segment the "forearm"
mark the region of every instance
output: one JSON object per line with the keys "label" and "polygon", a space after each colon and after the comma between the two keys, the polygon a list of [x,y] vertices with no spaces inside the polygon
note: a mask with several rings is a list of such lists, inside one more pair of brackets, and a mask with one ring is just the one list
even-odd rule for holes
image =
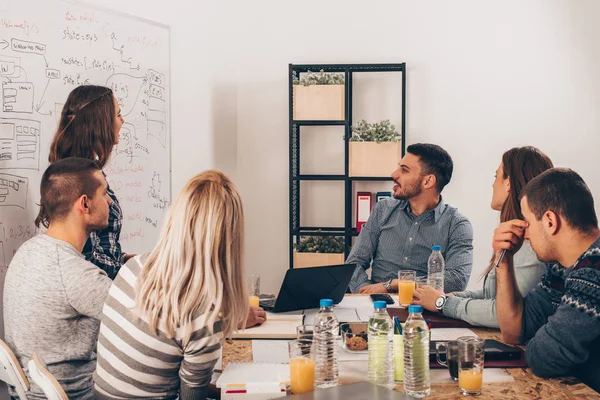
{"label": "forearm", "polygon": [[453,318],[462,320],[472,325],[489,327],[494,328],[498,328],[498,319],[496,311],[496,299],[477,299],[454,296],[451,296],[447,298],[442,311],[443,315]]}
{"label": "forearm", "polygon": [[371,284],[371,282],[362,266],[357,265],[349,285],[350,291],[353,293],[358,293],[360,289],[364,286]]}
{"label": "forearm", "polygon": [[496,271],[496,289],[497,293],[496,298],[496,309],[498,317],[498,323],[500,328],[503,341],[507,343],[520,343],[522,329],[523,309],[523,298],[520,292],[516,281],[512,256],[511,257],[508,253]]}

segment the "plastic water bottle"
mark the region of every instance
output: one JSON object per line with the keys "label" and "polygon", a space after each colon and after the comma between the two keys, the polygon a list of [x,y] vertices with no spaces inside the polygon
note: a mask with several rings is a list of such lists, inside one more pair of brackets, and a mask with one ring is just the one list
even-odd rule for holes
{"label": "plastic water bottle", "polygon": [[444,290],[444,276],[445,264],[444,259],[441,253],[441,247],[435,244],[432,248],[432,252],[428,260],[428,276],[427,285],[443,292]]}
{"label": "plastic water bottle", "polygon": [[394,384],[394,369],[392,356],[393,322],[386,310],[386,301],[374,301],[374,314],[369,318],[368,331],[368,348],[369,355],[368,374],[369,382],[378,385],[393,388]]}
{"label": "plastic water bottle", "polygon": [[405,323],[403,331],[404,349],[404,390],[407,395],[415,397],[424,397],[430,394],[429,348],[429,330],[425,321],[422,316],[422,306],[418,305],[410,305],[408,308],[409,316]]}
{"label": "plastic water bottle", "polygon": [[333,311],[333,300],[329,299],[322,299],[320,302],[320,310],[315,318],[314,325],[314,336],[316,356],[315,387],[320,388],[325,388],[337,386],[339,373],[338,368],[338,357],[339,322]]}

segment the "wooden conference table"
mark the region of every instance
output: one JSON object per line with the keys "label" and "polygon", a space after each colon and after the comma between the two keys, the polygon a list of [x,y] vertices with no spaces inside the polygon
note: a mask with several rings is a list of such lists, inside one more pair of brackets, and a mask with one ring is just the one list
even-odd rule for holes
{"label": "wooden conference table", "polygon": [[[509,368],[503,369],[514,378],[514,382],[508,383],[484,383],[482,394],[479,398],[492,399],[512,399],[516,400],[525,399],[600,399],[600,395],[595,391],[575,378],[569,377],[554,379],[545,379],[535,376],[529,368]],[[253,362],[252,340],[234,340],[223,343],[223,368],[230,362]],[[427,399],[463,399],[466,398],[459,393],[457,384],[447,383],[433,383],[431,394]],[[500,334],[499,330],[484,328],[471,328],[476,334],[485,339],[494,339],[500,341]],[[356,379],[350,379],[340,376],[340,384],[356,383]],[[401,392],[404,386],[398,385],[394,389]]]}

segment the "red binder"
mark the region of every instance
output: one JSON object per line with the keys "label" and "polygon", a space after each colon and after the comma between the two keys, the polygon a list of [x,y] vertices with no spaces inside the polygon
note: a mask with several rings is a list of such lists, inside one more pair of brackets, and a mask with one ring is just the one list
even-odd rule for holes
{"label": "red binder", "polygon": [[373,198],[372,193],[368,192],[357,192],[356,211],[356,222],[357,226],[356,228],[357,232],[361,231],[362,227],[367,221],[370,215],[371,210],[373,202]]}

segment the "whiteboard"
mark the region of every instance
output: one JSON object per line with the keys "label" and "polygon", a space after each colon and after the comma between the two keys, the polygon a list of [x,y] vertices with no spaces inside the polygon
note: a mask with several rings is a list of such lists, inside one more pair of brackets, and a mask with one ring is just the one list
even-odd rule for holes
{"label": "whiteboard", "polygon": [[62,108],[70,91],[81,84],[96,84],[112,88],[120,104],[125,122],[120,133],[120,142],[114,149],[110,161],[105,170],[109,184],[119,199],[124,215],[121,243],[124,253],[149,252],[157,240],[162,219],[171,200],[170,153],[170,80],[169,27],[77,2],[54,0],[36,1],[3,2],[0,6],[0,279],[1,282],[13,255],[22,243],[38,233],[33,223],[38,211],[40,178],[48,164],[49,145],[55,133]]}

